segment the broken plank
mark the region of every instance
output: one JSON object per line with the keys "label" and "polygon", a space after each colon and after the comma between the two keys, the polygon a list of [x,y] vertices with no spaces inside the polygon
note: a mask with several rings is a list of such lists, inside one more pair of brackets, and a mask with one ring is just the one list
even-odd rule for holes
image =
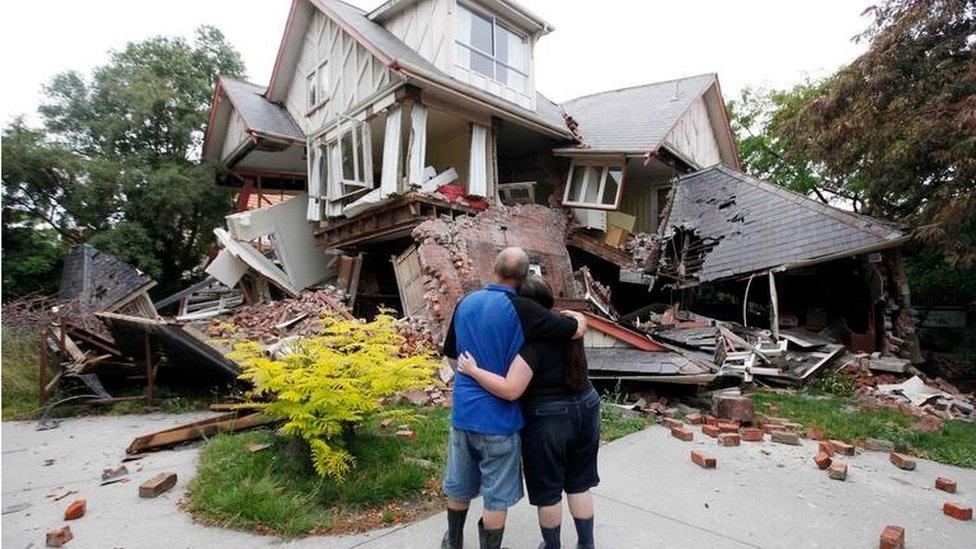
{"label": "broken plank", "polygon": [[274,423],[278,420],[259,413],[255,413],[242,417],[229,419],[222,421],[206,420],[202,422],[197,422],[136,438],[126,450],[126,454],[132,454],[161,449],[181,443],[193,441],[219,433],[240,431]]}

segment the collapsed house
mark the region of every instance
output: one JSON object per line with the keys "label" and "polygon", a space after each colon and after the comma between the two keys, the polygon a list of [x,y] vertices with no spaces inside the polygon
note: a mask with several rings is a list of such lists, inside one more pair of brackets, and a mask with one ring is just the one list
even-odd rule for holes
{"label": "collapsed house", "polygon": [[[533,270],[551,282],[562,307],[588,311],[595,329],[587,341],[594,375],[706,384],[724,375],[782,377],[799,383],[848,352],[902,357],[896,369],[920,360],[908,289],[898,250],[908,236],[880,221],[833,208],[739,173],[739,161],[716,74],[707,74],[588,95],[557,104],[535,90],[534,46],[554,27],[510,0],[391,0],[368,13],[337,0],[293,0],[269,85],[263,86],[219,77],[202,155],[220,165],[217,185],[237,194],[237,211],[217,233],[222,249],[207,272],[251,304],[329,286],[357,316],[370,316],[385,307],[425,324],[437,341],[460,297],[491,279],[491,258],[505,246],[522,246],[529,254]],[[223,300],[201,316],[227,311]]]}

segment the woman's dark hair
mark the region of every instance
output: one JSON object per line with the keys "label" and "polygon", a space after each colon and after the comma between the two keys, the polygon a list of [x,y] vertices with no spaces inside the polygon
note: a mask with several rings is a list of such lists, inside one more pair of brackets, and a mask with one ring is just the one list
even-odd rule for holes
{"label": "woman's dark hair", "polygon": [[[571,340],[567,355],[569,363],[565,371],[565,380],[568,386],[575,391],[583,390],[587,385],[588,379],[588,367],[582,339]],[[520,284],[518,288],[519,295],[533,300],[548,309],[552,309],[555,304],[555,298],[551,287],[548,282],[539,275],[529,274]]]}

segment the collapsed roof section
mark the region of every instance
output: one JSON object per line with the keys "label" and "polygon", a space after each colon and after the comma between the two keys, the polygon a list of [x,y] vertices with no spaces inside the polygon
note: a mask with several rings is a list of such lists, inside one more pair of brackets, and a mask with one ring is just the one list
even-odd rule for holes
{"label": "collapsed roof section", "polygon": [[779,270],[863,254],[899,246],[908,238],[900,231],[875,219],[840,210],[726,167],[719,165],[680,178],[675,185],[671,208],[661,227],[663,242],[659,274],[676,281],[683,287],[775,269]]}
{"label": "collapsed roof section", "polygon": [[59,300],[72,303],[79,313],[86,314],[99,311],[117,311],[143,295],[156,284],[154,280],[134,267],[122,262],[114,256],[87,244],[82,244],[74,247],[68,252],[62,273],[59,295]]}

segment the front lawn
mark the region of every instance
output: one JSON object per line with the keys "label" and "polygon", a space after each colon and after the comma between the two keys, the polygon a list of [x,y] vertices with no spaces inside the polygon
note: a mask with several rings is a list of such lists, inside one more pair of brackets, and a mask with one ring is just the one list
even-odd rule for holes
{"label": "front lawn", "polygon": [[[197,475],[191,483],[186,507],[200,522],[290,537],[317,534],[363,531],[415,519],[441,509],[440,482],[445,462],[445,450],[449,433],[450,411],[443,409],[423,409],[420,420],[409,423],[418,436],[414,442],[395,437],[396,424],[381,430],[378,420],[370,423],[350,439],[348,448],[357,462],[343,483],[316,476],[305,448],[270,431],[262,431],[233,435],[220,435],[211,439],[201,453]],[[252,453],[245,447],[249,443],[271,443],[271,448]]]}
{"label": "front lawn", "polygon": [[[866,409],[859,406],[852,398],[804,393],[790,393],[761,391],[752,395],[757,410],[772,416],[788,418],[805,426],[821,428],[828,438],[852,442],[866,437],[890,440],[898,450],[943,463],[976,469],[976,423],[957,421],[946,421],[941,431],[924,431],[914,427],[920,418],[898,411],[886,409]],[[770,404],[779,408],[776,412],[770,412]]]}

